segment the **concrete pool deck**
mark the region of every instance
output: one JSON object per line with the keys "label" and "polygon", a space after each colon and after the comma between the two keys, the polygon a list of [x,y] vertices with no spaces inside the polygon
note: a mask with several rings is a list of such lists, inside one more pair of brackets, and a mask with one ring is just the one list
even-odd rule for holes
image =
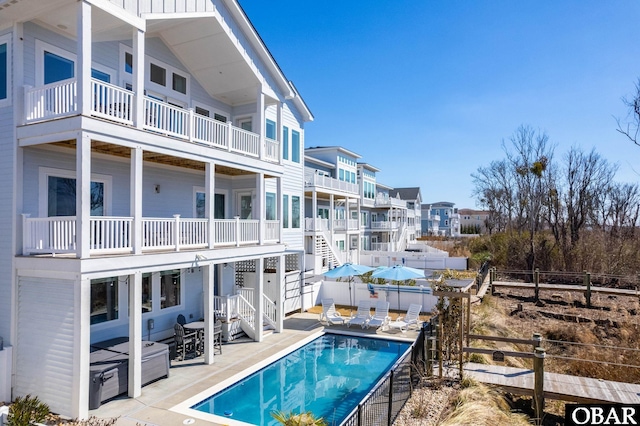
{"label": "concrete pool deck", "polygon": [[171,362],[170,376],[142,388],[142,395],[136,399],[122,396],[103,404],[98,409],[89,411],[89,415],[101,418],[119,418],[115,425],[122,426],[135,425],[158,426],[187,424],[208,425],[217,425],[221,424],[191,417],[171,410],[175,406],[244,371],[251,370],[268,359],[299,344],[312,335],[320,333],[324,330],[360,335],[375,335],[381,338],[396,339],[411,341],[415,340],[418,334],[415,328],[409,330],[405,333],[395,330],[366,329],[336,325],[326,327],[318,321],[319,316],[315,313],[299,313],[285,319],[283,332],[266,336],[262,342],[254,342],[246,338],[236,340],[223,345],[221,355],[215,355],[213,364],[207,366],[203,362],[203,357]]}

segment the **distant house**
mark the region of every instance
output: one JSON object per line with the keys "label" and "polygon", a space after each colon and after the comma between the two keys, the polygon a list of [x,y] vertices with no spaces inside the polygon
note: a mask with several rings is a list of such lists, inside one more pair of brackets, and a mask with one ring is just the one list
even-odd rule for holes
{"label": "distant house", "polygon": [[490,212],[482,210],[478,210],[463,208],[465,209],[459,209],[460,221],[460,229],[462,234],[483,234],[487,232],[487,222]]}
{"label": "distant house", "polygon": [[431,235],[456,236],[460,236],[460,216],[457,208],[454,207],[455,203],[443,201],[430,204],[422,204],[422,215],[423,225],[427,225],[427,234]]}

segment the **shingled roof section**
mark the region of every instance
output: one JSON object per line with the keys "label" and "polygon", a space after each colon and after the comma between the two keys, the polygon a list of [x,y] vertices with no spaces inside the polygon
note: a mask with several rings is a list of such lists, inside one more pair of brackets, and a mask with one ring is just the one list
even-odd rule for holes
{"label": "shingled roof section", "polygon": [[389,196],[395,198],[398,193],[401,200],[417,200],[420,193],[420,187],[409,187],[407,188],[396,188],[389,191]]}

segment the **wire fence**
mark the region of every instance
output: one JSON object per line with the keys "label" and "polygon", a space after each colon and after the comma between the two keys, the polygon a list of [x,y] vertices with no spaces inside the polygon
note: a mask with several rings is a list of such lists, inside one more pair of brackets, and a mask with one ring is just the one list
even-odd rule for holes
{"label": "wire fence", "polygon": [[[632,289],[636,289],[640,287],[640,274],[628,275],[597,273],[586,271],[579,272],[575,271],[548,271],[538,270],[540,283],[557,284],[579,284],[583,284],[586,274],[588,274],[591,284],[609,288]],[[496,280],[501,281],[512,281],[533,282],[534,276],[534,271],[528,270],[496,270]]]}

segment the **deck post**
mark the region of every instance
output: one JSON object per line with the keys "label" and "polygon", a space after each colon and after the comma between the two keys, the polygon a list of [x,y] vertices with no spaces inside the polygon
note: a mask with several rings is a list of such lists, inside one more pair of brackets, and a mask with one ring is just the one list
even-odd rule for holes
{"label": "deck post", "polygon": [[586,292],[585,294],[587,307],[591,309],[591,286],[590,273],[586,271],[584,271],[584,284],[586,288]]}
{"label": "deck post", "polygon": [[535,292],[535,301],[537,302],[539,299],[539,268],[536,268],[534,272],[534,276]]}
{"label": "deck post", "polygon": [[438,337],[437,341],[439,369],[439,378],[443,378],[443,353],[442,355],[443,349],[442,345],[443,333],[443,327],[441,315],[439,313],[438,322],[438,332],[437,337]]}
{"label": "deck post", "polygon": [[534,407],[535,417],[541,420],[544,413],[544,361],[546,354],[545,350],[540,347],[536,347],[534,353]]}
{"label": "deck post", "polygon": [[[470,345],[470,341],[469,337],[470,333],[470,320],[471,314],[470,310],[471,298],[467,299],[466,308],[467,306],[466,313],[466,346],[469,347]],[[468,352],[466,358],[468,361],[469,357]]]}

